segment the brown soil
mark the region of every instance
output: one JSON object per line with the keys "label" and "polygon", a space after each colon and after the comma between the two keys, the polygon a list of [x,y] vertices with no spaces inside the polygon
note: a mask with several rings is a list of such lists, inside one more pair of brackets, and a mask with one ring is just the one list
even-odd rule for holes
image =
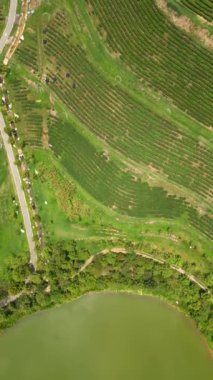
{"label": "brown soil", "polygon": [[201,166],[201,162],[192,162],[191,165],[193,168],[199,168]]}
{"label": "brown soil", "polygon": [[204,29],[200,27],[195,26],[194,24],[188,17],[184,16],[178,16],[176,12],[168,8],[166,0],[155,0],[155,2],[157,6],[169,19],[174,25],[188,33],[190,33],[198,38],[205,46],[206,47],[210,49],[213,49],[213,38],[206,29]]}
{"label": "brown soil", "polygon": [[27,32],[29,32],[31,34],[35,34],[36,33],[35,30],[29,27],[27,28]]}
{"label": "brown soil", "polygon": [[54,117],[55,118],[57,118],[58,113],[57,112],[55,109],[50,109],[50,115]]}
{"label": "brown soil", "polygon": [[154,164],[149,164],[148,166],[151,172],[156,173],[160,172],[158,171],[160,170],[156,168],[152,165]]}
{"label": "brown soil", "polygon": [[55,101],[54,103],[54,98],[52,94],[50,94],[49,99],[51,104],[54,105]]}
{"label": "brown soil", "polygon": [[38,90],[38,85],[33,81],[29,79],[25,78],[26,81],[28,85],[32,87],[36,90]]}
{"label": "brown soil", "polygon": [[86,35],[88,33],[88,29],[87,26],[85,26],[83,27],[83,31]]}
{"label": "brown soil", "polygon": [[29,9],[31,10],[37,8],[39,5],[40,7],[41,1],[42,0],[31,0],[31,2],[29,4]]}
{"label": "brown soil", "polygon": [[101,27],[100,33],[102,40],[105,41],[107,40],[107,32],[102,28]]}
{"label": "brown soil", "polygon": [[123,253],[123,254],[127,253],[127,250],[125,248],[121,247],[115,247],[111,249],[111,252],[114,253]]}
{"label": "brown soil", "polygon": [[179,132],[176,137],[178,141],[179,140],[182,140],[183,138],[183,134],[182,136]]}
{"label": "brown soil", "polygon": [[213,26],[213,22],[210,22],[208,21],[203,17],[199,15],[197,15],[197,18],[204,24],[206,24],[210,26]]}
{"label": "brown soil", "polygon": [[119,51],[113,51],[111,54],[112,58],[116,59],[120,58],[121,54]]}
{"label": "brown soil", "polygon": [[91,17],[94,13],[93,7],[91,3],[88,3],[88,12]]}
{"label": "brown soil", "polygon": [[109,152],[106,150],[104,150],[102,154],[102,157],[108,162],[110,159]]}
{"label": "brown soil", "polygon": [[43,117],[43,121],[42,136],[42,146],[47,149],[49,149],[49,139],[48,130],[47,121],[45,117]]}

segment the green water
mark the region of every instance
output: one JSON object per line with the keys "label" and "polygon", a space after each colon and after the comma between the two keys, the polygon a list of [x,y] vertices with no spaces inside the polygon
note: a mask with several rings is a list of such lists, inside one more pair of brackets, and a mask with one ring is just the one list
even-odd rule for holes
{"label": "green water", "polygon": [[213,368],[211,359],[203,339],[193,325],[191,321],[165,303],[152,297],[143,297],[125,294],[100,293],[86,296],[68,304],[42,312],[21,320],[16,326],[6,331],[0,338],[0,380],[132,380],[208,380],[213,379]]}

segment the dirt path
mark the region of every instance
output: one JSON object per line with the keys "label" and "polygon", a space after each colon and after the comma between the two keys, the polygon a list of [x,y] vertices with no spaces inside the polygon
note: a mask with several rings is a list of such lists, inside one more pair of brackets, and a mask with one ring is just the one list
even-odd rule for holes
{"label": "dirt path", "polygon": [[[84,271],[85,271],[87,267],[91,264],[98,255],[105,255],[111,253],[119,253],[126,254],[127,250],[124,248],[113,248],[110,250],[106,249],[97,253],[96,254],[89,257],[79,270],[77,274],[75,274],[72,278],[76,277],[78,275]],[[186,276],[191,282],[193,282],[199,286],[202,290],[207,291],[209,292],[208,288],[197,279],[191,274],[187,273],[183,268],[175,266],[176,265],[170,265],[170,268],[175,271],[181,274]],[[164,265],[166,264],[166,260],[159,258],[156,257],[147,253],[136,251],[135,254],[142,257],[159,263],[160,264]]]}

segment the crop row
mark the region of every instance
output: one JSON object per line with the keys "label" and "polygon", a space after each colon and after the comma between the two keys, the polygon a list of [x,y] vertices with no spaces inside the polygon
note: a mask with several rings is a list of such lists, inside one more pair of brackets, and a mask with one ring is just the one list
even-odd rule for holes
{"label": "crop row", "polygon": [[103,28],[106,32],[107,40],[106,40],[112,51],[121,53],[120,58],[137,74],[140,79],[142,78],[152,86],[160,91],[166,96],[172,99],[177,106],[205,124],[211,125],[212,109],[212,95],[209,89],[209,78],[212,72],[211,60],[212,54],[206,49],[195,43],[193,39],[188,35],[171,24],[158,9],[152,0],[146,0],[137,2],[133,1],[115,0],[93,0],[88,2],[92,4],[94,13],[99,18],[99,31]]}
{"label": "crop row", "polygon": [[27,65],[36,72],[38,71],[38,46],[37,44],[38,42],[36,33],[33,33],[28,31],[27,33],[26,31],[25,43],[21,43],[16,51],[16,54],[21,63]]}
{"label": "crop row", "polygon": [[117,163],[106,156],[103,151],[97,151],[92,144],[69,123],[65,123],[55,118],[49,118],[49,125],[48,125],[50,140],[53,150],[70,174],[88,192],[97,200],[113,210],[136,217],[153,217],[176,218],[184,214],[188,215],[190,224],[200,230],[205,234],[209,236],[210,222],[208,216],[204,224],[205,218],[201,219],[195,210],[188,206],[184,199],[178,199],[172,196],[168,196],[162,188],[156,187],[151,188],[147,183],[143,183],[139,180],[135,180],[134,176],[124,171]]}
{"label": "crop row", "polygon": [[0,7],[0,23],[3,23],[5,19],[3,13],[3,8],[1,4]]}
{"label": "crop row", "polygon": [[[43,35],[43,50],[45,62],[46,83],[70,109],[80,122],[112,147],[138,163],[142,162],[164,172],[172,180],[204,196],[210,196],[212,181],[212,167],[211,152],[188,133],[178,129],[175,125],[159,117],[131,97],[117,86],[113,86],[102,77],[87,60],[84,51],[72,41],[70,36],[64,26],[59,13],[47,26]],[[126,173],[112,159],[108,160],[103,152],[98,152],[71,125],[50,119],[49,124],[50,142],[53,146],[54,151],[72,176],[95,198],[107,206],[132,216],[142,217],[149,216],[158,216],[170,218],[187,214],[191,225],[197,228],[210,237],[212,228],[211,220],[208,216],[200,217],[184,200],[169,196],[160,188],[150,188],[147,184],[135,179],[130,173]],[[22,91],[17,91],[22,102]]]}
{"label": "crop row", "polygon": [[43,120],[40,105],[35,102],[35,99],[29,99],[29,89],[25,86],[21,80],[15,79],[10,80],[12,81],[8,80],[10,92],[10,97],[14,105],[14,112],[18,114],[20,118],[19,123],[19,131],[21,136],[24,140],[27,143],[34,146],[41,146],[41,140]]}
{"label": "crop row", "polygon": [[180,0],[181,3],[188,8],[194,12],[198,14],[203,17],[210,22],[212,22],[213,18],[213,8],[212,1],[210,0]]}
{"label": "crop row", "polygon": [[[132,99],[125,93],[117,87],[113,87],[102,78],[93,68],[86,59],[83,51],[79,48],[66,43],[66,39],[60,34],[56,25],[49,27],[45,38],[49,41],[44,47],[44,51],[49,60],[47,68],[48,84],[82,122],[97,135],[116,149],[138,162],[151,163],[156,167],[163,170],[172,180],[201,194],[208,195],[212,185],[211,172],[211,151],[199,144],[198,141],[166,121],[156,116],[146,108]],[[52,57],[54,57],[54,66],[53,64]]]}

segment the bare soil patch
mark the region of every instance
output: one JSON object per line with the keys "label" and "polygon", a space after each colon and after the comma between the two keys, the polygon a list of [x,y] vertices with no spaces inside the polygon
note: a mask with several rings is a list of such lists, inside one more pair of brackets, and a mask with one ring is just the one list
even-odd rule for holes
{"label": "bare soil patch", "polygon": [[42,137],[42,145],[45,149],[49,149],[49,139],[48,130],[47,123],[45,119],[43,119]]}
{"label": "bare soil patch", "polygon": [[34,89],[38,91],[38,85],[33,81],[29,79],[25,78],[26,82],[27,82],[28,86],[30,86]]}
{"label": "bare soil patch", "polygon": [[30,10],[35,9],[41,5],[41,1],[43,0],[31,0],[29,4],[29,8]]}
{"label": "bare soil patch", "polygon": [[111,54],[111,55],[113,59],[117,59],[120,58],[121,54],[119,51],[113,51]]}
{"label": "bare soil patch", "polygon": [[186,16],[180,16],[174,11],[168,8],[166,0],[155,0],[155,2],[157,6],[169,19],[174,25],[188,33],[189,33],[195,36],[209,49],[213,49],[213,38],[206,29],[200,28],[202,27],[198,27]]}
{"label": "bare soil patch", "polygon": [[200,15],[197,15],[197,18],[204,24],[206,24],[210,26],[213,26],[213,22],[210,22]]}

